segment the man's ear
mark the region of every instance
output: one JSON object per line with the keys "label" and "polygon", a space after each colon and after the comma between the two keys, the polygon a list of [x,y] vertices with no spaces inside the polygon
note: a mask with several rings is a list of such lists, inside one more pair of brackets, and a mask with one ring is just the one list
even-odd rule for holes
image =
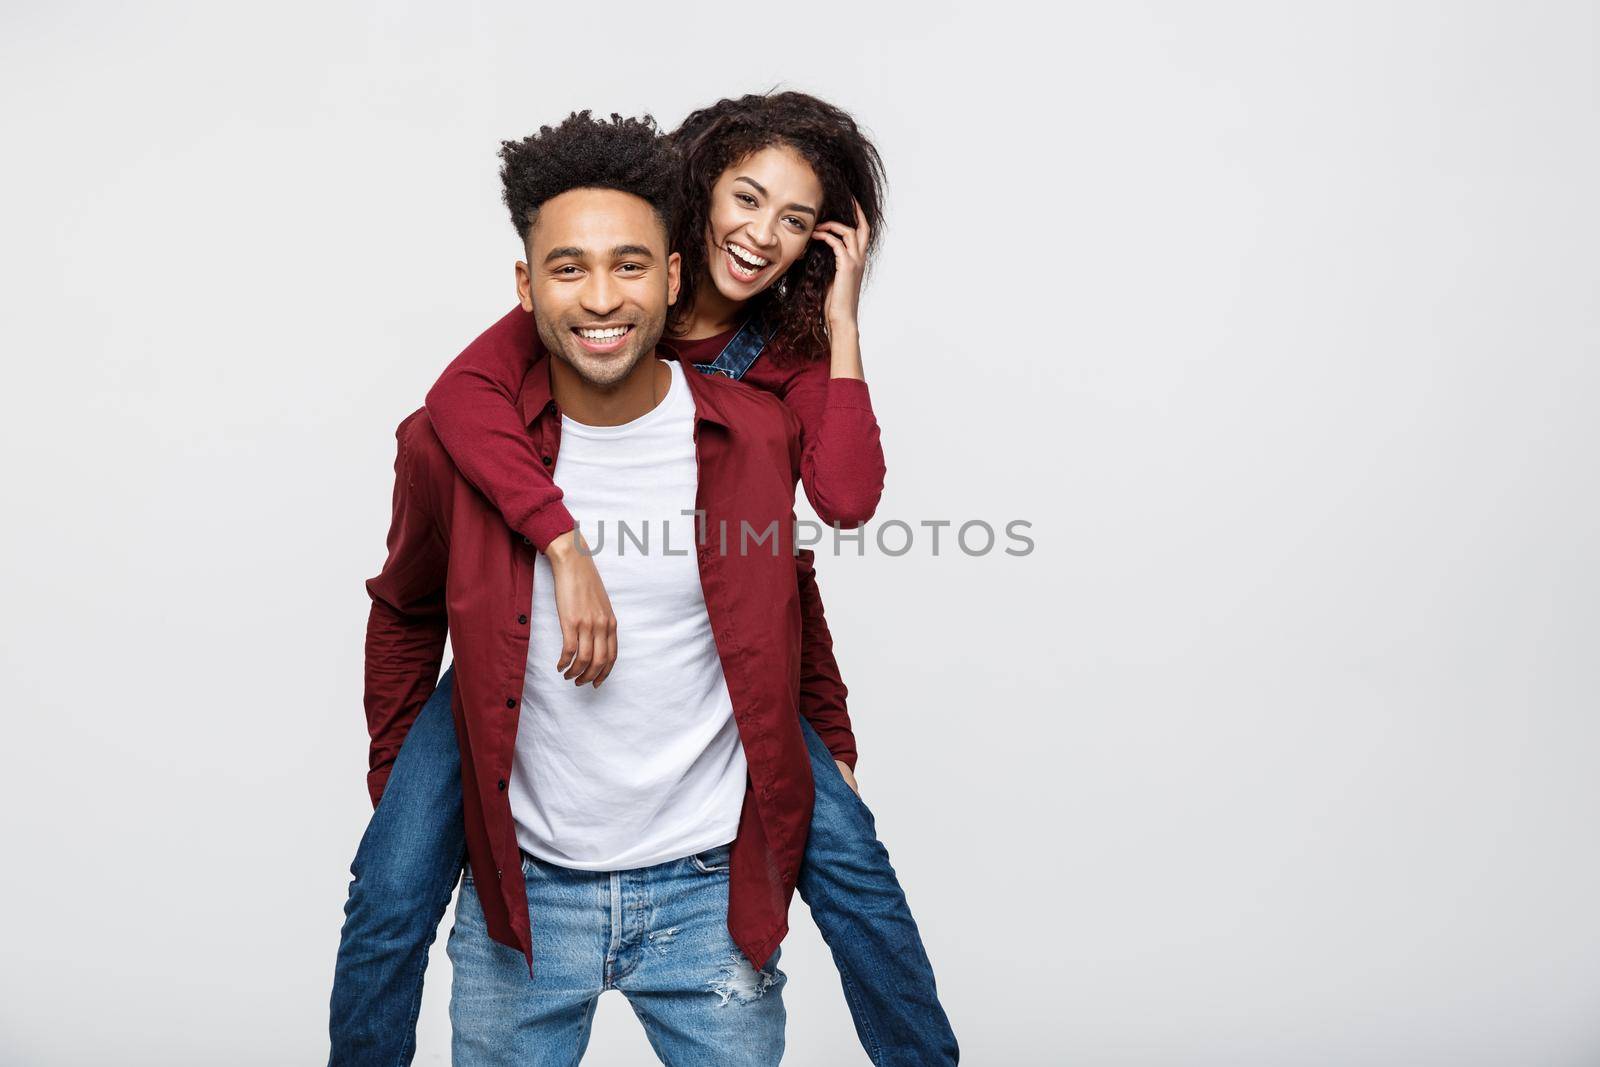
{"label": "man's ear", "polygon": [[516,287],[519,300],[524,311],[532,313],[533,309],[531,293],[531,272],[527,263],[520,260],[515,263]]}
{"label": "man's ear", "polygon": [[680,285],[681,257],[679,253],[673,251],[667,259],[668,298],[667,302],[669,306],[674,305],[678,296]]}

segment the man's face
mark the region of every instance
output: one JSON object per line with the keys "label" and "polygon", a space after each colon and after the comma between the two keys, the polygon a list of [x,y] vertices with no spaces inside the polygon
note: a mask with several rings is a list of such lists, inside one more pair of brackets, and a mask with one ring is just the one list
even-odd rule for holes
{"label": "man's face", "polygon": [[538,333],[550,353],[570,366],[588,384],[607,389],[626,379],[642,357],[653,352],[662,334],[668,309],[678,296],[679,256],[667,253],[667,236],[649,203],[638,196],[611,189],[585,188],[570,190],[543,203],[527,238],[529,262],[517,262],[518,291],[524,308],[534,313]]}

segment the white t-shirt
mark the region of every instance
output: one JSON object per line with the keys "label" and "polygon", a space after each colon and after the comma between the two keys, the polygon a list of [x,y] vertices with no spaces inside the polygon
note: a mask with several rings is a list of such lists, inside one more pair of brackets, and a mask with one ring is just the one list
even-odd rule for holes
{"label": "white t-shirt", "polygon": [[550,564],[542,553],[536,560],[529,649],[509,798],[521,848],[559,866],[588,870],[630,869],[679,858],[734,840],[744,796],[747,768],[704,599],[695,547],[697,464],[693,435],[695,408],[679,363],[670,360],[670,389],[653,410],[621,427],[591,427],[564,417],[554,478],[588,542],[619,623],[619,659],[601,688],[575,686],[555,669],[562,645]]}

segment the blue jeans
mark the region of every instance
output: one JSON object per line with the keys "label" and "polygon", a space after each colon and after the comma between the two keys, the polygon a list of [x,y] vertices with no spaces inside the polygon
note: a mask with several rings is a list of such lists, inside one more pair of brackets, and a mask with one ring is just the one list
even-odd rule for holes
{"label": "blue jeans", "polygon": [[958,1063],[958,1044],[937,995],[933,971],[887,851],[877,837],[873,814],[840,774],[829,750],[809,723],[802,719],[802,731],[809,751],[815,787],[815,801],[797,888],[831,951],[862,1047],[877,1067],[925,1067]]}
{"label": "blue jeans", "polygon": [[568,869],[522,854],[533,937],[533,980],[522,953],[490,939],[470,870],[460,893],[448,945],[453,971],[451,1004],[452,1062],[459,1067],[532,1064],[571,1065],[581,1060],[600,993],[619,989],[627,998],[662,1063],[687,1067],[767,1067],[780,1061],[784,1047],[783,971],[777,969],[779,950],[757,972],[734,943],[727,929],[728,844],[695,855],[629,871],[595,872]]}
{"label": "blue jeans", "polygon": [[[452,672],[447,670],[409,732],[354,860],[330,1006],[331,1067],[404,1067],[412,1062],[427,955],[463,867],[464,837],[458,749],[451,710]],[[877,1067],[956,1064],[958,1046],[937,996],[933,973],[886,850],[877,840],[872,813],[846,784],[816,732],[802,720],[817,796],[797,887],[835,959],[861,1044]]]}
{"label": "blue jeans", "polygon": [[412,1063],[427,957],[465,861],[465,839],[459,751],[451,707],[453,668],[446,671],[410,729],[354,858],[330,1005],[331,1067],[400,1067]]}

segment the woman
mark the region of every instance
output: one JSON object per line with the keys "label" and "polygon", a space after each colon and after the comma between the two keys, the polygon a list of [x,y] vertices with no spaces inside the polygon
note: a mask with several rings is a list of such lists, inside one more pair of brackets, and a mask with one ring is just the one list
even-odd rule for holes
{"label": "woman", "polygon": [[[822,520],[854,526],[871,516],[882,488],[882,453],[861,367],[856,318],[860,285],[881,219],[882,169],[877,153],[846,113],[808,95],[786,93],[724,100],[693,114],[671,135],[684,158],[685,208],[672,245],[682,255],[682,286],[666,341],[682,362],[772,391],[795,411],[802,427],[802,484]],[[427,952],[460,870],[463,852],[458,754],[450,710],[451,675],[447,671],[403,745],[355,861],[332,1003],[333,1062],[410,1061]],[[810,836],[797,887],[833,952],[863,1046],[876,1064],[954,1063],[957,1052],[914,921],[854,780],[847,718],[842,707],[802,722],[817,790]],[[616,624],[600,578],[512,406],[528,364],[541,353],[532,317],[517,308],[479,338],[448,369],[427,397],[431,422],[461,471],[551,562],[565,644],[557,664],[576,685],[602,685],[616,658]],[[805,640],[828,641],[813,583],[802,583],[818,624]]]}

